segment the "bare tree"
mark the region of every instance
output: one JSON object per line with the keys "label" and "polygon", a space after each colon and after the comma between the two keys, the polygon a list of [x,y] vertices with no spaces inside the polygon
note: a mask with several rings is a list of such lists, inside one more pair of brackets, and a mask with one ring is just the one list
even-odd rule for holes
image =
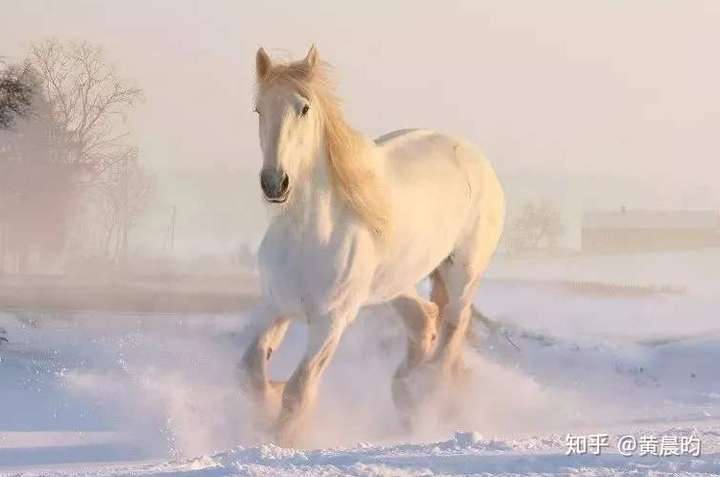
{"label": "bare tree", "polygon": [[515,217],[510,223],[507,234],[508,247],[514,252],[538,250],[544,248],[551,249],[556,247],[564,231],[561,215],[558,209],[545,200],[538,203],[526,202]]}
{"label": "bare tree", "polygon": [[61,43],[53,38],[31,46],[28,62],[37,71],[45,98],[52,110],[53,115],[67,134],[63,160],[71,164],[84,166],[91,174],[90,179],[95,180],[108,168],[126,156],[128,133],[122,121],[130,110],[142,97],[142,91],[128,81],[119,77],[113,67],[107,61],[101,47],[87,43]]}
{"label": "bare tree", "polygon": [[[47,40],[31,46],[27,59],[19,66],[3,69],[7,74],[0,74],[0,125],[7,125],[6,130],[0,131],[0,271],[3,267],[6,249],[10,247],[17,260],[16,270],[24,270],[25,257],[41,250],[61,251],[69,231],[74,227],[78,229],[73,237],[79,242],[87,239],[82,236],[103,222],[103,207],[112,202],[115,225],[121,239],[116,239],[118,253],[126,253],[128,232],[139,213],[149,183],[137,159],[137,151],[130,143],[125,117],[142,96],[141,90],[119,76],[106,59],[100,47],[86,43],[62,43],[56,40]],[[79,223],[80,215],[87,223]],[[97,204],[98,192],[102,206]]]}
{"label": "bare tree", "polygon": [[83,224],[84,229],[98,228],[102,229],[101,252],[106,257],[122,262],[127,255],[129,232],[146,206],[152,191],[152,180],[143,170],[138,158],[138,150],[129,143],[129,135],[125,122],[128,113],[142,98],[142,90],[120,76],[107,60],[101,47],[87,43],[64,43],[51,39],[34,45],[30,51],[29,62],[38,72],[48,104],[65,131],[64,161],[82,169],[78,185],[85,185],[85,202],[92,202],[91,213],[84,218],[92,224]]}
{"label": "bare tree", "polygon": [[115,162],[106,170],[102,181],[98,182],[96,189],[98,191],[104,223],[103,236],[103,252],[105,257],[117,262],[124,263],[127,259],[129,233],[145,210],[154,192],[154,182],[152,177],[144,170],[139,162],[137,150],[132,148],[119,160]]}

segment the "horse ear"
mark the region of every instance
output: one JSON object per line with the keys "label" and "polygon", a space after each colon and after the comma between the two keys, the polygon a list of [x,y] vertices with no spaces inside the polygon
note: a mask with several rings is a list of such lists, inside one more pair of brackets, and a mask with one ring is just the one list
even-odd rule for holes
{"label": "horse ear", "polygon": [[308,52],[304,60],[310,71],[312,71],[318,62],[319,56],[316,45],[313,43],[310,47]]}
{"label": "horse ear", "polygon": [[258,80],[263,80],[269,71],[272,65],[271,59],[267,53],[264,48],[260,47],[257,52],[256,57],[256,76]]}

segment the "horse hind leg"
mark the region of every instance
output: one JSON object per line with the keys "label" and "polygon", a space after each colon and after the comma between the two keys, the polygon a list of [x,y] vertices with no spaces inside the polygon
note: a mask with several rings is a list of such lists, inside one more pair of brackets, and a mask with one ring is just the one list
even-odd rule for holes
{"label": "horse hind leg", "polygon": [[472,317],[472,301],[476,293],[480,279],[495,249],[497,237],[479,234],[466,240],[464,244],[458,247],[448,259],[443,262],[433,274],[433,294],[440,308],[441,324],[438,342],[432,361],[439,366],[443,374],[457,382],[462,380],[467,374],[463,359],[463,348]]}
{"label": "horse hind leg", "polygon": [[438,308],[436,304],[422,298],[415,292],[410,292],[397,298],[392,302],[402,319],[407,331],[407,351],[406,356],[397,369],[393,377],[392,388],[393,400],[404,427],[409,430],[418,410],[418,402],[411,388],[411,375],[416,368],[426,362],[431,355],[434,347],[437,335]]}

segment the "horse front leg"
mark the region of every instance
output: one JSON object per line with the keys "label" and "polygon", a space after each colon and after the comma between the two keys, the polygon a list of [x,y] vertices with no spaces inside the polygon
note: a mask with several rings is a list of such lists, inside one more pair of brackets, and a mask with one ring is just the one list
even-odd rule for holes
{"label": "horse front leg", "polygon": [[274,382],[269,380],[267,367],[271,357],[282,341],[289,326],[289,318],[280,316],[273,316],[272,311],[267,308],[261,308],[255,312],[255,318],[265,325],[255,336],[246,350],[239,364],[239,371],[242,387],[262,411],[261,416],[265,424],[271,422],[278,414],[285,382]]}
{"label": "horse front leg", "polygon": [[312,318],[309,322],[309,332],[306,353],[284,388],[280,413],[276,425],[275,431],[277,440],[280,445],[287,446],[291,445],[295,442],[299,431],[312,408],[317,396],[319,382],[331,359],[334,354],[348,322],[347,316],[331,314]]}

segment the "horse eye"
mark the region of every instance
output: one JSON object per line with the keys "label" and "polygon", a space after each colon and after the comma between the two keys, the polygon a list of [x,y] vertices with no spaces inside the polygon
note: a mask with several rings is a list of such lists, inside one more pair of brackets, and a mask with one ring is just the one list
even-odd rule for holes
{"label": "horse eye", "polygon": [[301,117],[305,117],[307,114],[310,108],[311,107],[307,104],[306,103],[303,107],[303,108],[300,115]]}

